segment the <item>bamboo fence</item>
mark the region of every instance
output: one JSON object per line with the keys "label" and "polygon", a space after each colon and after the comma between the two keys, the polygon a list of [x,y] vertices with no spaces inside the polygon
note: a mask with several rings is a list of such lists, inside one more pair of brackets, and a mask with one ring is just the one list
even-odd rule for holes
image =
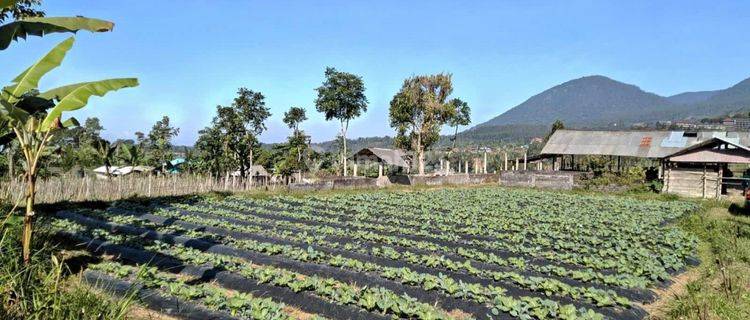
{"label": "bamboo fence", "polygon": [[[219,178],[204,175],[182,174],[176,175],[151,176],[134,175],[111,177],[110,179],[93,176],[62,176],[37,180],[36,203],[56,203],[66,201],[74,202],[85,201],[110,201],[134,197],[151,197],[185,195],[216,191],[239,192],[262,188],[275,189],[283,186],[253,179],[228,176]],[[14,204],[26,195],[26,183],[21,180],[0,181],[0,191],[5,200]]]}

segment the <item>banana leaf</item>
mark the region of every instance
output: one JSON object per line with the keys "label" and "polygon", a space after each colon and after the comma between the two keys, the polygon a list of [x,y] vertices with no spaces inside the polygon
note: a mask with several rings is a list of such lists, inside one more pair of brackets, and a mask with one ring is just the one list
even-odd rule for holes
{"label": "banana leaf", "polygon": [[38,84],[41,78],[47,73],[61,64],[66,54],[70,49],[74,42],[74,38],[70,37],[55,47],[33,65],[20,74],[12,81],[14,84],[3,89],[2,95],[2,99],[10,103],[14,103],[22,99],[23,95],[31,90],[38,88]]}
{"label": "banana leaf", "polygon": [[108,21],[83,17],[35,17],[16,21],[0,26],[0,50],[4,50],[10,46],[10,43],[19,39],[26,39],[27,36],[43,36],[52,33],[62,33],[67,32],[74,33],[80,30],[85,30],[93,32],[103,32],[110,31],[115,27],[113,23]]}
{"label": "banana leaf", "polygon": [[52,93],[47,92],[46,95],[55,97],[59,102],[51,109],[39,129],[45,131],[51,129],[56,120],[61,117],[62,113],[79,109],[85,106],[91,96],[103,96],[109,92],[128,87],[134,87],[138,85],[138,80],[134,78],[121,78],[117,79],[111,79],[92,82],[87,82],[66,86],[51,90]]}

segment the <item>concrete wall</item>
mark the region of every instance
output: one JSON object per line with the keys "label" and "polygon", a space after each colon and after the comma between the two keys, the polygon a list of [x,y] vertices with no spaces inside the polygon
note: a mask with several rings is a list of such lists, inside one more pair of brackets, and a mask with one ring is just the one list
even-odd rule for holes
{"label": "concrete wall", "polygon": [[453,174],[449,175],[431,176],[408,175],[394,176],[390,177],[390,182],[395,184],[412,185],[463,185],[470,184],[493,183],[497,183],[499,178],[498,174]]}
{"label": "concrete wall", "polygon": [[497,174],[457,174],[433,176],[429,175],[422,176],[416,175],[396,175],[387,177],[375,178],[353,177],[337,177],[310,183],[288,185],[290,190],[303,190],[307,191],[357,188],[371,188],[387,186],[391,184],[410,185],[427,185],[431,186],[442,185],[464,185],[490,183],[498,183],[503,186],[569,190],[575,188],[578,175],[582,173],[558,171],[503,171]]}
{"label": "concrete wall", "polygon": [[288,186],[289,190],[298,191],[307,191],[324,190],[341,189],[364,188],[373,188],[378,186],[378,179],[361,177],[337,177],[335,178],[331,178],[309,183],[293,183]]}
{"label": "concrete wall", "polygon": [[529,171],[504,171],[500,173],[499,183],[503,186],[518,187],[524,187],[550,189],[572,190],[576,185],[576,178],[580,174],[576,172],[554,171],[541,171],[531,170]]}

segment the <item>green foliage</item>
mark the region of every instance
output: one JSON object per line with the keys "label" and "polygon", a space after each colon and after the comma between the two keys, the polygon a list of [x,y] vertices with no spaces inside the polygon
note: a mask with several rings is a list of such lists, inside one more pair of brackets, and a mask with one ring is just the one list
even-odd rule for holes
{"label": "green foliage", "polygon": [[142,164],[144,158],[144,154],[142,149],[140,145],[134,144],[120,144],[120,153],[119,157],[127,164],[131,166],[137,166]]}
{"label": "green foliage", "polygon": [[0,24],[11,16],[16,20],[33,17],[43,17],[45,12],[35,9],[35,7],[41,4],[41,0],[0,0]]}
{"label": "green foliage", "polygon": [[416,151],[419,170],[419,174],[424,174],[424,151],[439,140],[441,126],[451,120],[462,120],[463,115],[456,117],[456,112],[461,110],[454,105],[454,101],[447,101],[453,90],[451,77],[450,73],[425,76],[415,76],[405,80],[400,90],[392,99],[389,110],[390,126],[396,130],[396,136],[394,140],[394,146],[408,150]]}
{"label": "green foliage", "polygon": [[544,141],[545,144],[549,139],[556,131],[561,129],[565,129],[564,123],[560,120],[558,119],[553,123],[549,132],[545,137],[543,141]]}
{"label": "green foliage", "polygon": [[305,109],[298,107],[291,107],[288,111],[284,113],[283,122],[296,132],[300,131],[299,130],[299,125],[307,119]]}
{"label": "green foliage", "polygon": [[173,159],[173,150],[172,139],[179,134],[179,128],[173,127],[168,116],[163,116],[163,118],[155,123],[149,133],[148,132],[147,148],[149,155],[150,164],[156,167],[163,168],[165,167],[167,162]]}
{"label": "green foliage", "polygon": [[217,175],[230,171],[239,170],[241,176],[246,177],[249,170],[253,163],[255,151],[261,147],[256,137],[266,130],[265,122],[267,118],[271,116],[270,110],[265,103],[265,98],[261,93],[244,88],[240,88],[231,106],[217,106],[217,115],[213,119],[211,125],[200,131],[196,147],[197,151],[196,160],[202,163],[202,167],[207,168]]}
{"label": "green foliage", "polygon": [[88,319],[94,320],[103,319],[124,319],[129,307],[132,303],[132,298],[112,299],[97,293],[81,283],[78,277],[72,276],[64,261],[57,254],[49,239],[42,237],[37,237],[34,242],[35,253],[31,257],[32,263],[24,265],[21,257],[20,235],[18,222],[0,226],[0,293],[0,318],[9,320],[22,319],[30,320],[39,319],[51,320]]}
{"label": "green foliage", "polygon": [[71,49],[75,39],[70,37],[56,46],[44,56],[31,66],[13,79],[13,84],[4,88],[0,97],[9,104],[14,104],[23,98],[24,95],[38,88],[38,84],[41,78],[47,73],[57,67],[61,64],[67,52]]}
{"label": "green foliage", "polygon": [[51,127],[61,117],[63,112],[73,111],[82,108],[87,105],[88,101],[91,96],[103,96],[110,92],[125,88],[138,86],[138,80],[134,78],[121,78],[119,79],[111,79],[91,82],[87,82],[75,84],[53,89],[40,95],[43,99],[58,100],[55,106],[50,110],[42,123],[42,127]]}
{"label": "green foliage", "polygon": [[101,20],[82,17],[28,17],[0,26],[0,50],[4,50],[8,48],[11,43],[18,40],[19,38],[24,39],[28,36],[43,36],[50,33],[73,33],[79,30],[87,30],[93,32],[102,32],[111,31],[114,25],[108,21]]}
{"label": "green foliage", "polygon": [[696,270],[690,271],[696,275],[686,285],[686,289],[669,299],[668,307],[659,311],[656,319],[668,318],[675,319],[747,319],[750,314],[750,215],[747,208],[734,204],[705,202],[703,212],[692,214],[680,220],[677,225],[687,232],[697,235],[700,241],[699,256],[703,263]]}
{"label": "green foliage", "polygon": [[[194,198],[181,202],[135,204],[121,201],[109,210],[80,210],[80,214],[112,223],[131,225],[208,241],[248,252],[375,275],[405,285],[489,306],[497,316],[501,313],[524,319],[603,319],[600,308],[630,309],[632,302],[610,288],[619,287],[626,292],[634,288],[644,288],[669,278],[670,273],[685,267],[685,259],[695,253],[695,238],[663,223],[697,209],[692,203],[650,201],[613,197],[589,196],[496,188],[469,188],[398,193],[381,191],[305,196]],[[398,317],[428,319],[448,317],[444,310],[379,287],[360,287],[331,278],[320,278],[275,267],[254,264],[235,254],[225,255],[139,238],[140,231],[124,233],[118,227],[108,230],[94,229],[59,219],[56,228],[73,231],[85,236],[175,257],[187,264],[214,266],[262,283],[317,295],[335,303],[349,305]],[[200,301],[207,296],[199,286],[184,288],[168,281],[158,286],[169,294]],[[241,303],[214,295],[210,302],[236,308]],[[559,302],[561,298],[598,306],[587,309]],[[117,214],[122,210],[152,214],[160,218]],[[405,263],[397,268],[383,261],[387,260]],[[540,294],[524,296],[518,289]],[[164,219],[182,223],[161,224]],[[456,273],[471,277],[458,279]],[[575,279],[569,283],[559,278]]]}
{"label": "green foliage", "polygon": [[450,127],[455,127],[455,131],[454,135],[451,139],[453,143],[452,148],[455,148],[456,146],[458,135],[458,126],[466,126],[471,123],[470,116],[470,108],[467,103],[457,98],[453,98],[450,102],[455,108],[455,113],[449,118],[447,122]]}
{"label": "green foliage", "polygon": [[342,122],[348,121],[359,116],[363,113],[367,111],[367,105],[368,101],[364,93],[365,91],[364,83],[360,77],[350,73],[339,71],[329,66],[325,71],[325,80],[321,86],[316,89],[318,95],[315,102],[317,111],[323,113],[326,120],[331,120],[336,119]]}
{"label": "green foliage", "polygon": [[347,148],[346,139],[349,123],[349,121],[359,116],[367,110],[368,101],[365,95],[365,88],[364,83],[361,77],[350,73],[339,71],[331,67],[327,67],[325,73],[325,80],[321,86],[315,89],[318,93],[315,103],[317,111],[324,114],[326,120],[329,121],[335,119],[341,122],[341,127],[340,135],[341,141],[341,163],[344,168],[345,175],[347,171]]}

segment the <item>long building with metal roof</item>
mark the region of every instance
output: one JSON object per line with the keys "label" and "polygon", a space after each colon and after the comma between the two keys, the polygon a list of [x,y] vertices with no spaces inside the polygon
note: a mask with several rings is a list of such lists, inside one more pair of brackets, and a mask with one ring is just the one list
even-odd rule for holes
{"label": "long building with metal roof", "polygon": [[560,129],[553,133],[541,152],[541,156],[572,155],[600,155],[660,159],[703,141],[718,138],[745,146],[750,145],[750,132],[718,132],[714,131],[696,132],[674,131],[596,131]]}

